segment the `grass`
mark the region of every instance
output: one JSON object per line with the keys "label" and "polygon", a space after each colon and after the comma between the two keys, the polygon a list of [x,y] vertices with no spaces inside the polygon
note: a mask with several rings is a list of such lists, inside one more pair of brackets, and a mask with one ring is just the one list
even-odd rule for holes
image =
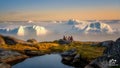
{"label": "grass", "polygon": [[34,50],[38,50],[44,53],[48,52],[52,53],[50,52],[61,52],[75,48],[76,49],[78,54],[79,54],[83,57],[89,60],[92,60],[102,55],[103,52],[105,48],[103,47],[93,46],[91,45],[95,42],[75,42],[68,44],[61,45],[55,42],[43,42],[41,43],[40,43],[32,45],[24,45],[20,44],[12,45],[0,45],[0,49],[1,48],[12,50],[21,51],[21,52],[25,50],[25,49]]}
{"label": "grass", "polygon": [[54,51],[64,51],[69,50],[74,48],[77,49],[77,53],[81,55],[83,57],[89,60],[92,60],[102,55],[105,48],[104,47],[92,46],[93,43],[91,42],[74,42],[72,43],[67,45],[63,45],[59,46],[53,48]]}

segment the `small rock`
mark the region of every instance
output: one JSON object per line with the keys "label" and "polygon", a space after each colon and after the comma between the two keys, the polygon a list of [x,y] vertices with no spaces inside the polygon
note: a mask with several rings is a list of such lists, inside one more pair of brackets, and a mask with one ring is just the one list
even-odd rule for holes
{"label": "small rock", "polygon": [[38,40],[32,39],[28,39],[27,42],[34,43],[34,44],[39,42],[36,41]]}

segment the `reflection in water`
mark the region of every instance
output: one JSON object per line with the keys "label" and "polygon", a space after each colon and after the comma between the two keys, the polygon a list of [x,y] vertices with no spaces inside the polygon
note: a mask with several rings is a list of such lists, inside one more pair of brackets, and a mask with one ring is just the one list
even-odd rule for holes
{"label": "reflection in water", "polygon": [[72,67],[62,64],[61,61],[62,60],[60,55],[56,54],[51,54],[49,55],[39,56],[31,58],[29,58],[24,61],[13,66],[11,67],[14,68],[75,68],[73,67]]}

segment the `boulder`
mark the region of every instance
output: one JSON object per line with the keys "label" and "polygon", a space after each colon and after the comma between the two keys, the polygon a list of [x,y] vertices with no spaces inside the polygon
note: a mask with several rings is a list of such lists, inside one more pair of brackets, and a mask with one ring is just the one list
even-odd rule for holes
{"label": "boulder", "polygon": [[0,35],[0,43],[1,41],[0,45],[2,42],[2,44],[6,44],[10,45],[21,44],[30,45],[32,44],[25,41],[18,39],[15,38],[10,36],[6,36]]}
{"label": "boulder", "polygon": [[28,56],[38,56],[45,55],[39,51],[34,50],[36,51],[27,49],[23,51],[25,52],[24,53]]}
{"label": "boulder", "polygon": [[72,49],[67,51],[66,51],[60,54],[64,57],[69,56],[71,56],[71,57],[76,55],[77,54],[76,49]]}
{"label": "boulder", "polygon": [[14,38],[6,36],[2,37],[4,38],[6,44],[10,45],[14,45],[17,44],[17,40],[14,39]]}
{"label": "boulder", "polygon": [[65,64],[71,64],[73,60],[76,55],[77,54],[76,49],[73,49],[66,51],[62,53],[61,54],[62,58],[62,62]]}
{"label": "boulder", "polygon": [[16,44],[21,41],[13,37],[0,35],[0,37],[4,40],[5,44],[12,45]]}
{"label": "boulder", "polygon": [[61,54],[62,58],[62,63],[70,66],[78,67],[82,67],[82,68],[87,64],[90,62],[86,60],[86,59],[81,57],[81,55],[77,54],[76,49],[72,49],[67,51],[66,51]]}
{"label": "boulder", "polygon": [[27,42],[34,43],[34,44],[39,42],[36,41],[38,40],[32,39],[28,39]]}
{"label": "boulder", "polygon": [[111,40],[107,40],[109,41],[104,41],[100,43],[101,46],[105,46],[106,47],[113,44],[115,42]]}

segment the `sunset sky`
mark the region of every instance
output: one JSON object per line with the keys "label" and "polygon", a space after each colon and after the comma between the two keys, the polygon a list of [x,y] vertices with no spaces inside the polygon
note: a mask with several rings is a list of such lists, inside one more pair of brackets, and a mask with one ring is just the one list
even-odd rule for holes
{"label": "sunset sky", "polygon": [[33,20],[43,21],[46,20],[67,20],[72,18],[82,20],[96,20],[94,19],[99,20],[117,20],[119,19],[120,21],[120,0],[0,0],[0,21],[16,21]]}

